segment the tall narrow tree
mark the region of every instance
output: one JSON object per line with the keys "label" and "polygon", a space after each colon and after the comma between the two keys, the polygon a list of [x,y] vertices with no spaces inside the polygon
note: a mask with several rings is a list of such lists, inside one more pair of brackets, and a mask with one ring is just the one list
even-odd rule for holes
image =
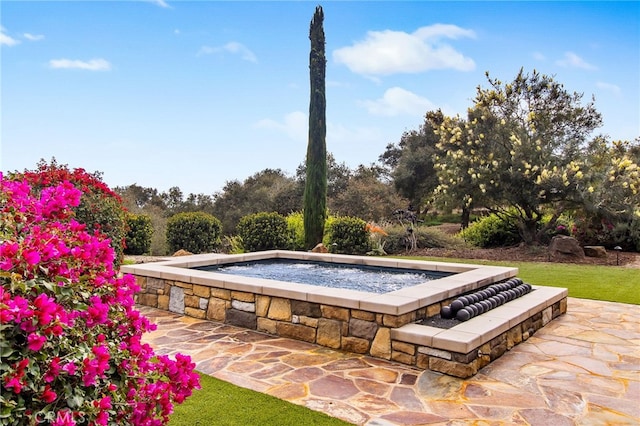
{"label": "tall narrow tree", "polygon": [[323,26],[324,13],[321,6],[317,6],[311,23],[309,36],[311,44],[310,57],[310,94],[308,142],[306,162],[306,177],[304,197],[304,220],[305,242],[307,248],[311,248],[322,241],[326,216],[327,192],[326,121],[325,74],[326,67],[325,48],[325,36]]}

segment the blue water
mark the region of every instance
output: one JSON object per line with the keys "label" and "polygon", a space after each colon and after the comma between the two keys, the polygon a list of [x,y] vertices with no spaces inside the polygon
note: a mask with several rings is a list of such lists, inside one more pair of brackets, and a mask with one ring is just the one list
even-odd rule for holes
{"label": "blue water", "polygon": [[411,270],[395,268],[330,263],[326,262],[298,261],[294,260],[276,259],[220,265],[216,265],[196,268],[202,270],[233,275],[268,279],[336,288],[350,289],[381,294],[416,285],[452,274],[442,272]]}

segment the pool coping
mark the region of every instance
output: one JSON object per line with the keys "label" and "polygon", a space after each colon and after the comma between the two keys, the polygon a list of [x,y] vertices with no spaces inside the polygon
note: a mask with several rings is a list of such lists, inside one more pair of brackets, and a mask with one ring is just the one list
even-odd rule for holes
{"label": "pool coping", "polygon": [[[494,266],[404,259],[275,250],[268,251],[238,254],[207,254],[193,255],[152,263],[121,266],[121,272],[144,276],[236,291],[248,292],[268,296],[281,297],[348,308],[394,315],[401,315],[473,290],[516,276],[518,272],[518,268]],[[347,263],[359,265],[451,272],[455,274],[390,292],[379,294],[347,289],[331,288],[305,284],[257,278],[233,276],[214,272],[194,269],[183,269],[219,264],[260,260],[273,258],[299,260],[308,260],[335,263]]]}

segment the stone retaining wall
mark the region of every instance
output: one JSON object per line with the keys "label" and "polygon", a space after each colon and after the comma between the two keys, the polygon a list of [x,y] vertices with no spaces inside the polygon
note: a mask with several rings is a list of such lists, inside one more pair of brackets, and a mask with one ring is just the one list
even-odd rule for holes
{"label": "stone retaining wall", "polygon": [[459,352],[413,342],[406,338],[406,333],[393,333],[403,327],[439,313],[441,306],[452,301],[446,300],[399,315],[386,314],[260,294],[205,286],[172,280],[135,275],[142,292],[137,295],[137,303],[197,318],[220,322],[355,353],[363,354],[465,378],[476,374],[478,370],[527,338],[547,323],[566,311],[566,297],[547,307],[488,341],[466,353]]}

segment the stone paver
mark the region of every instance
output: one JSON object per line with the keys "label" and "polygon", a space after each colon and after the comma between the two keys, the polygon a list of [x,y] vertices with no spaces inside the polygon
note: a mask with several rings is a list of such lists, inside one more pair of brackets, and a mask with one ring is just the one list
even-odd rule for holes
{"label": "stone paver", "polygon": [[551,322],[538,332],[469,379],[464,380],[387,361],[338,351],[315,345],[141,306],[140,310],[159,327],[144,337],[161,354],[189,354],[201,372],[244,387],[275,396],[359,425],[376,426],[441,424],[598,425],[640,425],[640,306],[569,298],[567,314]]}

